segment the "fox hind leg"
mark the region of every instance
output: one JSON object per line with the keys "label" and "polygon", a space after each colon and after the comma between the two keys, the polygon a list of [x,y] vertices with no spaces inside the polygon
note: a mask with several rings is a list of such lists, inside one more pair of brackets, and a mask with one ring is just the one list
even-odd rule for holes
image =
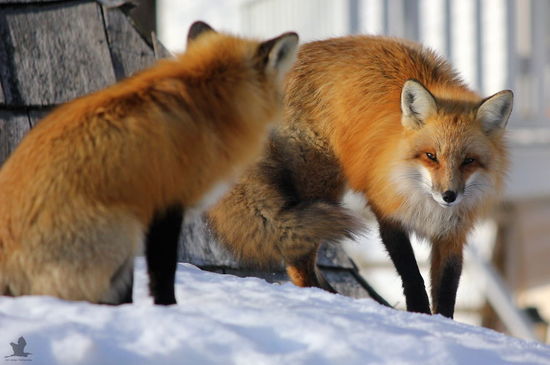
{"label": "fox hind leg", "polygon": [[183,208],[180,206],[173,206],[164,211],[157,214],[150,225],[146,240],[145,249],[149,278],[149,286],[150,292],[154,299],[155,304],[168,305],[176,303],[174,288],[177,262],[178,244],[183,218]]}
{"label": "fox hind leg", "polygon": [[331,286],[317,266],[316,263],[317,253],[317,249],[316,249],[306,255],[288,260],[287,259],[286,270],[289,277],[294,284],[300,287],[317,287],[323,289],[332,293],[336,293],[336,290]]}

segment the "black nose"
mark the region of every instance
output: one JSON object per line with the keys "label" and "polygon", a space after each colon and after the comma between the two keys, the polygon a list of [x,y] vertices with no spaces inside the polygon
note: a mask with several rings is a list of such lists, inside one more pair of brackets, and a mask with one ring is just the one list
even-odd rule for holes
{"label": "black nose", "polygon": [[455,201],[456,197],[456,193],[453,191],[447,190],[449,191],[445,191],[442,195],[443,200],[448,203],[451,203]]}

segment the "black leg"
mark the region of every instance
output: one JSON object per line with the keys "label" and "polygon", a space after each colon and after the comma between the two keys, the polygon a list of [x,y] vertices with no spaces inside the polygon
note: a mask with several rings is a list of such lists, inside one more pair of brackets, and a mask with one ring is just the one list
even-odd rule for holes
{"label": "black leg", "polygon": [[462,268],[462,260],[456,258],[449,259],[445,264],[441,279],[438,294],[438,304],[436,312],[446,317],[453,318],[457,291]]}
{"label": "black leg", "polygon": [[408,311],[431,314],[428,296],[425,287],[424,282],[419,270],[409,238],[405,231],[399,225],[387,221],[379,220],[381,238],[399,275],[401,276]]}
{"label": "black leg", "polygon": [[458,237],[453,240],[445,239],[434,240],[432,247],[431,281],[432,285],[432,308],[434,313],[441,314],[446,317],[453,318],[457,291],[462,270],[463,255],[462,251],[464,239]]}
{"label": "black leg", "polygon": [[168,305],[176,303],[174,288],[175,276],[177,261],[177,254],[178,244],[183,218],[183,209],[179,206],[175,206],[157,214],[150,225],[146,240],[146,245],[145,249],[149,278],[149,284],[150,292],[154,299],[155,304],[159,304]]}

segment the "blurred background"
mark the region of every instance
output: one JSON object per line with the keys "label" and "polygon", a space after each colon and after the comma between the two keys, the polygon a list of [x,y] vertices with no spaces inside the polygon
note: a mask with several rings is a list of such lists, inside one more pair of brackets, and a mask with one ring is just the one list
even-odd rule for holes
{"label": "blurred background", "polygon": [[[433,48],[449,60],[473,89],[486,96],[504,89],[512,89],[515,94],[514,112],[509,124],[509,143],[511,148],[512,166],[502,203],[489,220],[482,222],[471,236],[458,297],[456,320],[488,327],[519,336],[550,342],[547,322],[550,318],[550,111],[549,107],[550,65],[550,2],[546,0],[254,0],[156,0],[156,15],[158,36],[162,43],[173,52],[184,51],[187,28],[195,20],[202,19],[217,29],[248,36],[267,38],[289,30],[297,31],[303,42],[351,34],[381,34],[411,39]],[[368,281],[393,305],[404,309],[405,302],[401,292],[401,283],[376,233],[357,242],[348,242],[345,246]],[[428,279],[429,245],[417,240],[414,246],[424,277]],[[357,204],[352,197],[347,197],[348,205]]]}

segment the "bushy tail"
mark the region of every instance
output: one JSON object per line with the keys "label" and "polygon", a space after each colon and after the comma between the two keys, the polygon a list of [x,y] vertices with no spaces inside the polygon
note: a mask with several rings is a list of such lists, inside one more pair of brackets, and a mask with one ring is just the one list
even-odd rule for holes
{"label": "bushy tail", "polygon": [[312,203],[303,203],[281,212],[277,220],[280,248],[285,259],[289,259],[293,257],[299,257],[310,252],[324,242],[338,242],[345,238],[353,238],[360,232],[365,230],[365,226],[361,219],[356,216],[349,210],[337,204],[331,204],[323,202],[314,202]]}
{"label": "bushy tail", "polygon": [[251,204],[245,204],[242,199],[239,204],[227,199],[221,206],[210,211],[208,215],[210,225],[215,236],[221,245],[229,249],[240,262],[261,268],[277,267],[284,261],[288,262],[312,253],[322,242],[337,242],[345,238],[351,238],[365,228],[360,218],[355,217],[352,212],[338,205],[324,202],[315,202],[301,203],[284,209],[278,203],[270,205],[264,202]]}

